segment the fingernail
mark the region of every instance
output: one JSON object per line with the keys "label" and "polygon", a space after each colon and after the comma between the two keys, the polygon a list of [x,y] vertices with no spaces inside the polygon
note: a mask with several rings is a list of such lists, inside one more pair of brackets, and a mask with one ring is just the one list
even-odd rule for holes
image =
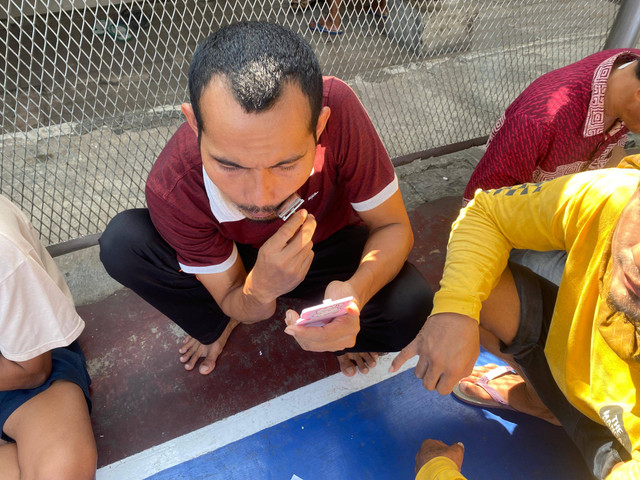
{"label": "fingernail", "polygon": [[287,329],[284,330],[285,333],[292,336],[295,336],[294,332],[293,332],[287,328]]}
{"label": "fingernail", "polygon": [[350,367],[346,369],[346,372],[349,374],[354,374],[355,372],[354,368],[352,367]]}
{"label": "fingernail", "polygon": [[457,445],[461,446],[464,450],[464,444],[461,442],[457,442]]}

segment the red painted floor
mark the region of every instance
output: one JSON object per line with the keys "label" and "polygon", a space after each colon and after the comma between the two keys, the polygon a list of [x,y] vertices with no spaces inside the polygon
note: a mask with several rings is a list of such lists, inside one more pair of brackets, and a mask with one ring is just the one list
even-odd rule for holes
{"label": "red painted floor", "polygon": [[[103,301],[77,308],[88,325],[79,342],[85,351],[92,380],[93,420],[99,455],[99,466],[106,465],[259,404],[339,371],[334,355],[330,353],[310,353],[302,351],[291,337],[283,333],[285,305],[280,305],[273,319],[254,325],[242,325],[234,330],[214,372],[206,377],[184,370],[177,353],[183,334],[175,325],[129,290],[123,289]],[[410,214],[415,236],[415,246],[410,258],[435,289],[441,274],[451,222],[456,218],[461,202],[460,197],[447,197],[420,206]]]}

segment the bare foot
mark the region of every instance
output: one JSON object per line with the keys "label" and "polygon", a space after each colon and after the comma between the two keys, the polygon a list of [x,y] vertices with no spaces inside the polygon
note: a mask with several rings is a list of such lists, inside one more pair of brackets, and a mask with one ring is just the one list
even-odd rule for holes
{"label": "bare foot", "polygon": [[238,321],[231,319],[220,337],[212,343],[207,345],[201,343],[197,340],[189,336],[184,337],[183,344],[179,349],[180,357],[180,362],[184,364],[184,368],[189,371],[193,369],[200,358],[205,357],[198,370],[200,374],[207,375],[213,371],[215,367],[217,359],[221,353],[232,331],[239,323]]}
{"label": "bare foot", "polygon": [[[560,423],[553,414],[543,403],[534,390],[520,375],[512,373],[508,373],[490,381],[489,385],[495,389],[507,402],[509,406],[516,410],[542,419],[555,425],[560,425]],[[494,364],[489,364],[484,366],[475,367],[471,375],[460,380],[460,390],[465,394],[483,400],[493,401],[488,393],[481,387],[475,384],[485,374],[498,366]]]}
{"label": "bare foot", "polygon": [[340,368],[343,374],[349,377],[354,376],[359,369],[362,374],[368,373],[370,368],[376,367],[376,361],[379,355],[378,353],[354,352],[337,356]]}

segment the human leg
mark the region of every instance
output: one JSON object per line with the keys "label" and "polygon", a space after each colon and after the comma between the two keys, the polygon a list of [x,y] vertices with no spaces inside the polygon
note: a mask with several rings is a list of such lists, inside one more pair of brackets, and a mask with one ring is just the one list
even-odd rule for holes
{"label": "human leg", "polygon": [[2,447],[4,458],[11,462],[6,471],[19,470],[21,479],[35,478],[40,479],[52,478],[92,479],[95,475],[97,459],[97,453],[85,396],[81,388],[74,383],[63,380],[53,382],[48,389],[36,395],[12,413],[4,424],[3,431],[16,441],[15,449]]}
{"label": "human leg", "polygon": [[181,271],[176,258],[176,253],[161,237],[152,223],[147,209],[135,209],[119,213],[111,221],[100,238],[100,258],[108,273],[116,280],[132,290],[157,309],[176,323],[191,336],[206,344],[210,344],[222,334],[229,320],[215,302],[207,290],[197,279],[195,275],[187,274]]}
{"label": "human leg", "polygon": [[341,34],[344,32],[341,28],[341,17],[340,12],[341,0],[330,0],[329,12],[326,18],[321,17],[317,20],[310,22],[309,26],[312,31],[320,31],[321,33],[332,34]]}
{"label": "human leg", "polygon": [[[486,331],[481,337],[488,350],[495,352],[498,345],[498,355],[510,363],[520,374],[522,381],[512,378],[491,385],[502,394],[513,408],[538,416],[547,420],[554,419],[561,424],[581,452],[589,468],[596,478],[604,478],[613,466],[629,455],[605,426],[592,421],[572,406],[556,384],[548,365],[544,350],[557,295],[557,286],[522,266],[510,263],[497,288],[497,295],[492,294],[483,305],[481,323]],[[515,304],[519,307],[518,327],[514,334],[513,321]],[[500,310],[506,311],[506,315],[500,316]],[[466,390],[475,388],[468,383]],[[513,299],[514,292],[517,296],[517,301]]]}
{"label": "human leg", "polygon": [[147,209],[136,209],[122,212],[112,219],[100,239],[100,257],[108,273],[115,279],[135,292],[145,300],[181,327],[188,334],[179,350],[181,362],[185,364],[185,369],[192,370],[199,359],[204,358],[198,370],[202,374],[209,374],[214,368],[217,360],[231,332],[238,322],[232,321],[220,309],[208,291],[198,280],[195,275],[187,274],[181,271],[176,258],[176,253],[160,236],[152,223]]}
{"label": "human leg", "polygon": [[90,379],[86,369],[84,356],[77,342],[68,346],[51,350],[52,367],[51,374],[44,384],[34,389],[6,391],[0,392],[0,427],[3,439],[12,442],[0,446],[0,478],[93,478],[96,467],[96,449],[89,416],[90,407],[89,392]]}

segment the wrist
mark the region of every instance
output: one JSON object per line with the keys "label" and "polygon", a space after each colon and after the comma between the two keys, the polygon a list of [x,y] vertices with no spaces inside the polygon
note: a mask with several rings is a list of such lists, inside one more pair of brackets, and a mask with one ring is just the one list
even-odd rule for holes
{"label": "wrist", "polygon": [[254,277],[252,270],[248,274],[245,280],[242,291],[243,295],[253,303],[256,305],[266,306],[273,303],[277,299],[277,295],[272,294],[265,289],[260,288]]}

